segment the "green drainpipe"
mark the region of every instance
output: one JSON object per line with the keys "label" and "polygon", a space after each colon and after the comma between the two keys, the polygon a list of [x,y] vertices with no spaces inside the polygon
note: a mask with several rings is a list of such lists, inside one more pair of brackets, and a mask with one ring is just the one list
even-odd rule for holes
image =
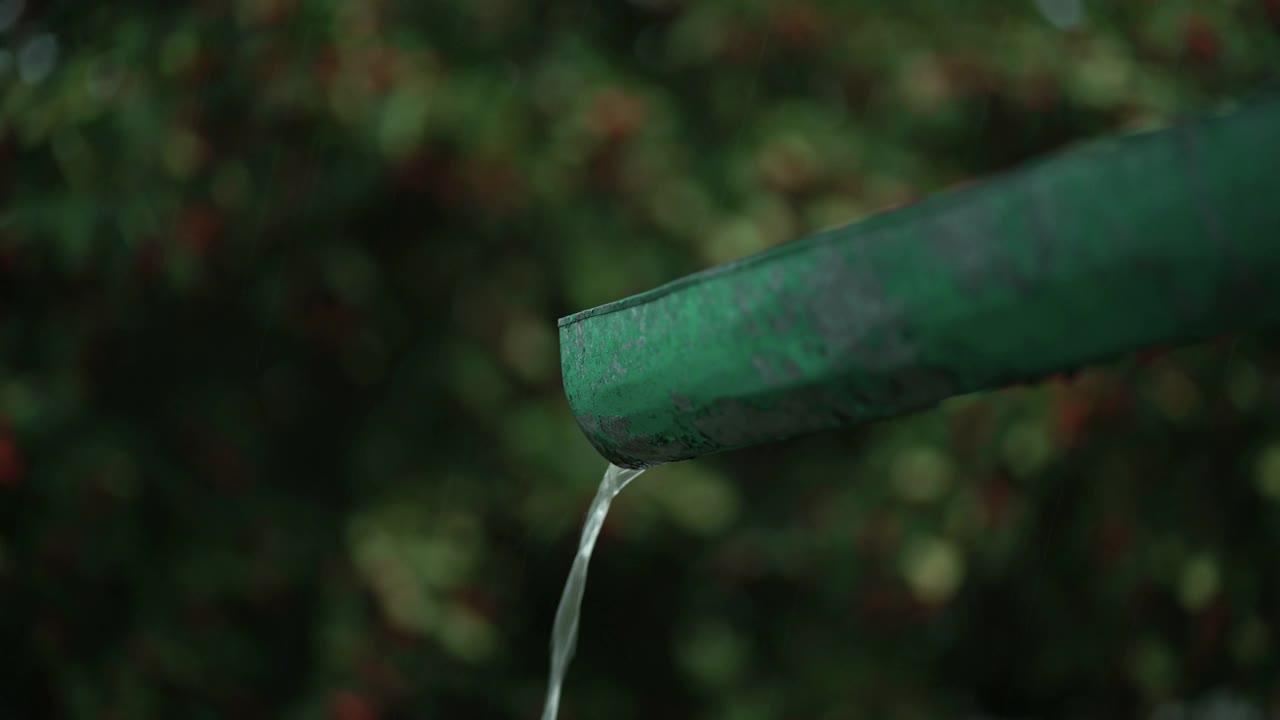
{"label": "green drainpipe", "polygon": [[1166,130],[1095,141],[986,181],[674,281],[659,288],[564,318],[559,323],[564,388],[578,423],[600,453],[617,465],[640,468],[905,413],[959,394],[1031,380],[1129,351],[1280,325],[1280,96],[1270,96],[1223,115],[1205,117]]}

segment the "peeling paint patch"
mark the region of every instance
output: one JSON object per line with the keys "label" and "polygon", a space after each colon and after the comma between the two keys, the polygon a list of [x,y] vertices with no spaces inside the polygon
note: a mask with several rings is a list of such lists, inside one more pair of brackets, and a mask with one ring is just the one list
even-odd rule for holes
{"label": "peeling paint patch", "polygon": [[817,338],[823,343],[819,351],[827,356],[872,370],[897,367],[911,362],[914,352],[906,337],[903,314],[896,301],[888,297],[866,250],[868,243],[884,241],[884,236],[874,234],[864,238],[855,246],[859,251],[855,261],[850,261],[833,245],[824,246],[806,279],[804,303]]}
{"label": "peeling paint patch", "polygon": [[781,380],[768,360],[759,354],[752,357],[752,364],[760,378],[766,383],[770,385],[775,385],[780,384]]}

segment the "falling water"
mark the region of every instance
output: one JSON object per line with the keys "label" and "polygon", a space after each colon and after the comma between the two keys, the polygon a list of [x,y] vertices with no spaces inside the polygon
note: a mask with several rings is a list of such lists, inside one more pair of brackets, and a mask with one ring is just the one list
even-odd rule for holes
{"label": "falling water", "polygon": [[551,639],[551,668],[542,720],[555,720],[558,712],[561,688],[569,664],[575,652],[581,606],[590,558],[612,500],[630,481],[641,474],[643,470],[627,469],[610,464],[606,470],[596,495],[589,508],[575,557],[555,617]]}

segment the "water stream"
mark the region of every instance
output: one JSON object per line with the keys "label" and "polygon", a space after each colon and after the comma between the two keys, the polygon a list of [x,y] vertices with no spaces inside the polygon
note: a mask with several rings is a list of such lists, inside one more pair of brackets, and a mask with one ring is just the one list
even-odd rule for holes
{"label": "water stream", "polygon": [[645,471],[618,467],[611,464],[606,470],[597,492],[588,510],[577,553],[573,561],[555,617],[551,639],[551,667],[542,720],[556,720],[562,685],[567,669],[576,649],[580,613],[590,559],[613,498],[632,480]]}

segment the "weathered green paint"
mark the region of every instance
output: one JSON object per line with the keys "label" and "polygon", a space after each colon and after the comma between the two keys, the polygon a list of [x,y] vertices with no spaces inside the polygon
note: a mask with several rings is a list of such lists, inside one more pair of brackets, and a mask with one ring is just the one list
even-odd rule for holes
{"label": "weathered green paint", "polygon": [[1134,349],[1280,325],[1280,98],[1272,97],[1233,112],[1155,132],[1096,141],[985,182],[675,281],[660,288],[560,320],[563,377],[568,400],[584,432],[603,455],[620,466],[643,467],[918,410],[953,395],[1040,377]]}

